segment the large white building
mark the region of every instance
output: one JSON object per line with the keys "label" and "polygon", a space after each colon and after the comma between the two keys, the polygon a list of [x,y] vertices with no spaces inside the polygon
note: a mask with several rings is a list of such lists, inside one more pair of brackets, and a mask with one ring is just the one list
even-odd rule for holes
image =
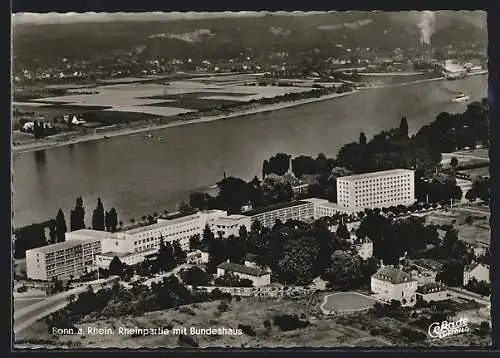
{"label": "large white building", "polygon": [[284,223],[289,220],[310,221],[308,220],[314,219],[314,206],[312,203],[304,201],[294,201],[296,202],[285,203],[252,210],[244,213],[249,216],[252,222],[259,221],[263,227],[272,227],[278,219],[279,220]]}
{"label": "large white building", "polygon": [[90,239],[77,239],[54,244],[32,249],[26,251],[26,263],[27,277],[31,279],[40,280],[65,279],[75,279],[93,270],[96,256],[101,253],[101,241],[98,239]]}
{"label": "large white building", "polygon": [[394,300],[400,301],[402,306],[413,306],[416,302],[416,291],[418,287],[417,280],[413,278],[408,274],[403,271],[391,266],[384,266],[371,276],[371,291],[375,294],[377,298],[383,301],[390,302]]}
{"label": "large white building", "polygon": [[401,205],[412,205],[415,201],[415,183],[413,170],[399,169],[375,172],[337,178],[337,200],[340,207],[361,210],[368,208],[380,208]]}
{"label": "large white building", "polygon": [[248,232],[251,228],[251,218],[245,215],[230,215],[226,217],[221,217],[216,220],[213,224],[211,228],[215,236],[218,237],[227,238],[232,235],[238,238],[240,228],[244,226]]}
{"label": "large white building", "polygon": [[334,216],[338,214],[350,214],[353,212],[350,209],[341,207],[339,204],[331,202],[326,199],[316,198],[309,198],[301,200],[313,204],[313,216],[315,220],[325,217],[330,217]]}

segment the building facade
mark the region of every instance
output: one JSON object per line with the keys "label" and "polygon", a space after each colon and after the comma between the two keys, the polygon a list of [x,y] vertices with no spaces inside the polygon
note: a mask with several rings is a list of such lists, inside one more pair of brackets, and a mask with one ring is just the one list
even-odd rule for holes
{"label": "building facade", "polygon": [[337,200],[340,207],[361,210],[368,208],[380,208],[401,205],[412,205],[415,201],[415,190],[414,171],[403,169],[390,170],[349,176],[337,178]]}
{"label": "building facade", "polygon": [[231,236],[239,237],[239,231],[241,227],[245,227],[248,232],[251,228],[251,218],[245,215],[230,215],[226,217],[221,217],[216,220],[212,225],[212,230],[216,238],[218,237],[227,238]]}
{"label": "building facade", "polygon": [[309,198],[307,199],[303,199],[303,201],[313,204],[313,216],[315,220],[325,217],[332,217],[339,214],[351,214],[352,212],[351,210],[341,207],[338,203],[333,203],[325,199],[315,198]]}
{"label": "building facade", "polygon": [[402,306],[413,306],[416,302],[417,281],[408,274],[396,268],[390,266],[386,266],[379,269],[371,278],[371,291],[375,294],[377,298],[388,303],[395,299],[400,302]]}
{"label": "building facade", "polygon": [[195,265],[200,264],[204,264],[208,263],[209,259],[209,254],[210,253],[199,250],[195,250],[197,251],[187,252],[186,262],[189,264]]}
{"label": "building facade", "polygon": [[484,281],[490,284],[490,270],[489,266],[478,263],[473,263],[475,264],[468,265],[464,268],[463,279],[463,285],[466,286],[473,277],[478,281]]}
{"label": "building facade", "polygon": [[101,253],[101,241],[98,239],[83,239],[77,240],[72,240],[32,249],[26,251],[26,263],[27,277],[31,279],[42,280],[63,279],[76,279],[91,271],[95,270],[95,256]]}
{"label": "building facade", "polygon": [[252,222],[259,221],[263,227],[272,227],[275,223],[277,219],[284,223],[289,220],[308,221],[314,219],[314,206],[312,203],[304,201],[295,201],[297,202],[292,202],[249,211],[244,214],[249,216]]}
{"label": "building facade", "polygon": [[109,269],[110,264],[114,257],[118,257],[121,263],[131,266],[138,264],[144,261],[149,254],[155,254],[158,250],[150,250],[152,251],[135,252],[131,253],[113,252],[107,252],[96,255],[95,260],[95,265],[101,268],[105,269]]}
{"label": "building facade", "polygon": [[355,241],[353,247],[356,253],[361,259],[366,260],[372,257],[373,255],[373,243],[370,239],[366,238],[364,239]]}
{"label": "building facade", "polygon": [[270,278],[271,274],[269,272],[252,267],[245,266],[228,262],[224,262],[217,266],[217,276],[222,276],[226,273],[231,273],[237,276],[241,279],[247,279],[253,282],[253,286],[258,287],[265,286],[270,284]]}

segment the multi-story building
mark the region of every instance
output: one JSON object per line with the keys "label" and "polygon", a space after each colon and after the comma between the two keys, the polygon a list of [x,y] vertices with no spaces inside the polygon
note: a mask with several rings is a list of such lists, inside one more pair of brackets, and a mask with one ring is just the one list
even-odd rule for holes
{"label": "multi-story building", "polygon": [[315,220],[325,217],[330,217],[334,216],[338,214],[351,214],[351,210],[343,208],[336,203],[331,202],[325,199],[315,198],[309,198],[301,200],[303,201],[308,202],[313,204],[313,216]]}
{"label": "multi-story building", "polygon": [[415,201],[415,190],[414,171],[403,169],[374,172],[337,178],[337,200],[340,207],[361,210],[368,208],[380,208],[401,205],[412,205]]}
{"label": "multi-story building", "polygon": [[271,273],[267,271],[262,270],[252,267],[245,266],[233,263],[228,262],[224,262],[217,266],[217,276],[223,276],[227,272],[233,274],[237,276],[241,279],[247,279],[252,281],[254,287],[269,285],[270,283],[270,279]]}
{"label": "multi-story building", "polygon": [[200,264],[204,264],[208,263],[209,259],[209,253],[200,250],[196,250],[188,253],[187,254],[186,260],[188,264],[191,264],[195,265]]}
{"label": "multi-story building", "polygon": [[390,266],[384,266],[377,271],[371,278],[371,291],[375,294],[377,298],[383,301],[390,302],[394,300],[400,301],[402,306],[411,306],[415,304],[416,300],[416,291],[418,286],[417,281],[404,271]]}
{"label": "multi-story building", "polygon": [[256,209],[246,212],[245,215],[250,217],[252,222],[259,221],[263,227],[272,227],[278,219],[282,222],[290,220],[309,221],[314,219],[314,206],[312,203],[304,201],[294,201],[296,202],[284,203],[262,208]]}
{"label": "multi-story building", "polygon": [[198,234],[201,236],[206,225],[213,226],[216,220],[221,217],[226,216],[226,212],[218,210],[211,210],[172,219],[158,219],[157,223],[136,228],[121,232],[112,233],[94,230],[84,229],[66,233],[66,240],[86,238],[94,238],[102,240],[102,253],[119,253],[123,254],[136,253],[141,253],[149,254],[153,251],[158,250],[162,237],[165,242],[171,242],[178,241],[183,250],[189,250],[189,239],[194,235]]}
{"label": "multi-story building", "polygon": [[251,218],[245,215],[230,215],[226,217],[221,217],[216,220],[213,224],[211,229],[216,237],[227,238],[232,235],[238,238],[240,228],[244,226],[248,232],[251,228]]}
{"label": "multi-story building", "polygon": [[32,249],[26,251],[26,266],[28,278],[39,280],[66,279],[75,279],[95,269],[95,256],[101,253],[101,241],[98,239],[76,239]]}
{"label": "multi-story building", "polygon": [[490,270],[489,266],[478,263],[475,263],[468,265],[464,268],[463,279],[463,286],[466,286],[472,278],[476,279],[478,281],[484,281],[490,284]]}
{"label": "multi-story building", "polygon": [[121,263],[131,266],[135,265],[145,260],[145,257],[150,254],[155,254],[158,250],[150,250],[152,251],[134,253],[112,252],[107,252],[96,255],[95,260],[95,265],[99,267],[104,269],[108,269],[113,258],[116,257],[120,260]]}

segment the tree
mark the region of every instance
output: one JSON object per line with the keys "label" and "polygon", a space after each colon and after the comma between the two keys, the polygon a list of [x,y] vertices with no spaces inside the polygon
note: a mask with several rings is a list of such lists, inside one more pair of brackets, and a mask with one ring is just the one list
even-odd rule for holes
{"label": "tree", "polygon": [[189,206],[192,208],[197,208],[195,209],[203,210],[210,209],[212,205],[214,198],[209,195],[208,193],[200,192],[196,192],[190,194]]}
{"label": "tree", "polygon": [[163,241],[165,240],[161,236],[158,254],[158,264],[160,269],[164,271],[168,271],[175,267],[176,262],[175,261],[174,251],[172,245],[168,242]]}
{"label": "tree", "polygon": [[[100,198],[98,198],[97,206],[93,213],[92,222],[92,226],[93,230],[105,231],[105,211],[102,202]],[[108,219],[109,221],[109,216]]]}
{"label": "tree", "polygon": [[193,210],[191,206],[184,201],[180,201],[182,202],[178,205],[178,211],[182,214],[189,214],[193,212]]}
{"label": "tree", "polygon": [[185,251],[183,251],[181,246],[178,240],[174,241],[172,246],[175,263],[178,265],[186,262],[186,259],[187,255]]}
{"label": "tree", "polygon": [[291,156],[287,154],[283,153],[277,153],[276,155],[271,157],[268,162],[268,170],[266,174],[274,173],[275,174],[281,176],[285,174],[290,168],[290,160]]}
{"label": "tree", "polygon": [[203,286],[207,285],[209,281],[209,277],[205,271],[195,266],[190,268],[189,268],[180,272],[180,276],[184,283],[195,287],[198,286]]}
{"label": "tree", "polygon": [[400,135],[403,137],[408,137],[408,123],[406,117],[402,117],[400,124],[399,131]]}
{"label": "tree", "polygon": [[115,256],[110,263],[109,267],[109,271],[110,275],[116,275],[121,277],[123,272],[124,266],[120,259],[116,256]]}
{"label": "tree", "polygon": [[459,163],[458,159],[456,157],[452,157],[450,163],[451,167],[454,169],[456,169]]}
{"label": "tree", "polygon": [[77,197],[76,200],[76,204],[75,209],[71,211],[70,223],[71,231],[79,230],[85,228],[85,210],[83,206],[83,200],[81,197]]}
{"label": "tree", "polygon": [[58,242],[64,242],[65,240],[65,234],[67,231],[67,227],[64,215],[64,214],[61,208],[58,212],[57,214],[55,222],[56,240]]}
{"label": "tree", "polygon": [[51,220],[49,224],[49,233],[50,243],[53,244],[57,242],[56,225],[56,224],[55,220]]}
{"label": "tree", "polygon": [[[109,231],[114,232],[116,231],[118,224],[118,219],[116,209],[113,207],[112,207],[109,212]],[[122,223],[121,226],[123,225]]]}
{"label": "tree", "polygon": [[306,284],[310,283],[317,273],[317,258],[319,254],[319,244],[315,238],[311,237],[305,237],[297,239],[289,239],[283,246],[281,254],[277,263],[278,273],[280,281],[290,284]]}
{"label": "tree", "polygon": [[202,237],[203,241],[210,242],[214,240],[215,238],[214,234],[213,233],[208,224],[206,224],[203,232]]}
{"label": "tree", "polygon": [[194,251],[200,248],[200,235],[198,234],[194,234],[196,235],[191,236],[189,240],[189,244],[191,252],[192,251]]}
{"label": "tree", "polygon": [[359,259],[357,256],[353,256],[347,252],[338,250],[333,253],[331,259],[331,264],[325,275],[325,276],[331,284],[339,286],[342,289],[354,289],[358,283],[359,285],[361,267]]}
{"label": "tree", "polygon": [[359,138],[359,144],[362,145],[366,145],[367,141],[366,134],[365,136],[364,132],[361,132]]}
{"label": "tree", "polygon": [[247,229],[245,225],[241,225],[239,228],[239,231],[238,236],[243,240],[247,239],[248,233]]}
{"label": "tree", "polygon": [[336,235],[340,238],[344,240],[346,240],[350,239],[350,234],[346,224],[344,222],[340,222],[342,223],[339,223],[337,228]]}

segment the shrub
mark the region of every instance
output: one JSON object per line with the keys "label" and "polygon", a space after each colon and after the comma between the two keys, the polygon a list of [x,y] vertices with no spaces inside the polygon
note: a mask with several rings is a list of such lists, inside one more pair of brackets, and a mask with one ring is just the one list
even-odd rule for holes
{"label": "shrub", "polygon": [[374,328],[370,330],[370,334],[373,336],[377,336],[381,334],[381,330],[377,328]]}
{"label": "shrub", "polygon": [[194,316],[197,314],[194,311],[188,307],[181,307],[179,310],[179,312],[187,314]]}
{"label": "shrub", "polygon": [[256,336],[256,332],[255,331],[252,327],[253,326],[240,324],[239,323],[238,328],[242,330],[242,332],[252,337],[254,337]]}
{"label": "shrub", "polygon": [[199,345],[196,341],[195,339],[190,336],[180,334],[178,340],[178,344],[182,347],[199,347]]}
{"label": "shrub", "polygon": [[279,315],[274,317],[274,324],[278,326],[282,331],[289,331],[297,329],[305,328],[306,327],[310,324],[308,321],[301,320],[296,316],[298,315],[288,315],[284,314],[286,315]]}

